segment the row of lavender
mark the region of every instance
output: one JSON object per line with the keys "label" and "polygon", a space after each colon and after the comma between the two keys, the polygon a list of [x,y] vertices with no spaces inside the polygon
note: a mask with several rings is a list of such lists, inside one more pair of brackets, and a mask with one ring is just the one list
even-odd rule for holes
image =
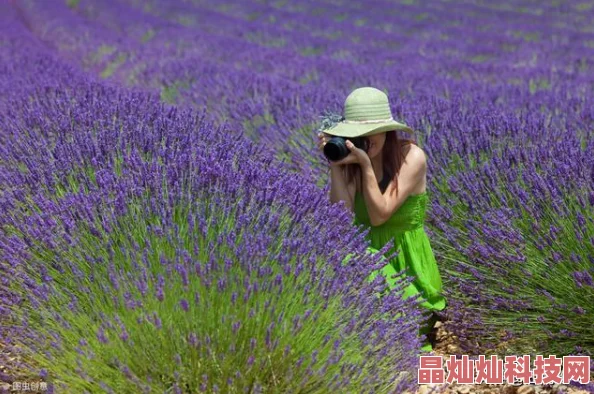
{"label": "row of lavender", "polygon": [[[587,6],[561,2],[549,6],[522,1],[506,4],[454,4],[434,1],[431,7],[377,1],[367,7],[333,2],[300,2],[296,5],[278,3],[160,2],[107,1],[103,2],[18,2],[18,17],[31,33],[62,56],[109,82],[160,93],[163,100],[182,106],[205,107],[215,123],[227,122],[231,129],[246,132],[264,153],[271,150],[312,183],[327,184],[326,170],[313,147],[313,128],[322,109],[339,111],[344,97],[353,86],[372,85],[389,90],[395,114],[418,130],[422,145],[429,156],[432,205],[429,224],[452,302],[453,327],[467,351],[484,351],[506,339],[502,352],[536,351],[563,354],[594,351],[594,339],[589,327],[593,317],[594,225],[592,221],[594,156],[591,56],[594,36],[587,22],[593,13]],[[510,325],[520,311],[522,322]]]}
{"label": "row of lavender", "polygon": [[[593,121],[591,57],[594,36],[587,21],[593,10],[568,4],[542,5],[511,3],[495,11],[491,5],[436,3],[430,8],[407,4],[391,7],[387,2],[375,2],[364,8],[346,4],[337,5],[301,2],[295,8],[284,4],[191,2],[164,4],[107,1],[103,4],[47,7],[43,11],[25,8],[28,16],[52,14],[51,22],[69,28],[46,33],[48,42],[63,46],[69,36],[72,44],[61,51],[87,60],[82,65],[114,81],[161,92],[163,100],[205,108],[217,122],[227,121],[233,129],[245,132],[264,148],[271,147],[295,169],[321,186],[327,183],[325,168],[311,143],[317,117],[323,109],[339,111],[343,98],[352,87],[369,84],[389,90],[395,114],[417,129],[422,143],[431,160],[432,228],[454,300],[463,300],[472,316],[452,316],[467,350],[479,350],[473,345],[477,339],[483,348],[493,345],[503,329],[510,344],[513,337],[534,339],[533,347],[541,344],[557,352],[592,349],[592,338],[582,339],[578,334],[591,319],[593,246],[591,212],[594,159],[591,131]],[[521,310],[526,323],[512,328],[504,316],[514,315]],[[561,321],[550,313],[551,306],[559,306],[570,315]],[[89,36],[98,41],[93,45],[72,38]],[[491,289],[506,289],[502,295],[484,291],[485,281]],[[567,299],[568,288],[581,296]]]}
{"label": "row of lavender", "polygon": [[[0,101],[0,236],[1,308],[0,346],[0,380],[7,382],[41,379],[50,382],[50,392],[300,392],[305,388],[312,392],[399,392],[414,387],[419,316],[412,300],[403,301],[394,295],[377,298],[385,285],[381,277],[369,285],[363,280],[382,259],[367,253],[363,235],[351,227],[343,209],[324,204],[325,194],[298,174],[292,174],[273,164],[272,157],[258,152],[258,146],[246,139],[228,139],[229,129],[215,127],[201,112],[182,110],[160,103],[157,97],[104,84],[61,61],[20,23],[14,8],[2,8],[2,40],[0,85],[7,93]],[[343,265],[347,251],[356,257]]]}

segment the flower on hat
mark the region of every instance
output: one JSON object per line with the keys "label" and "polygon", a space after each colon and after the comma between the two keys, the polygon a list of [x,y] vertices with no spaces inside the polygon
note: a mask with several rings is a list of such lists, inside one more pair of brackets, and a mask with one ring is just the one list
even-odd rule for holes
{"label": "flower on hat", "polygon": [[332,111],[324,111],[324,114],[320,116],[321,120],[320,127],[319,125],[318,131],[323,131],[328,129],[332,127],[338,123],[343,121],[345,119],[343,115]]}

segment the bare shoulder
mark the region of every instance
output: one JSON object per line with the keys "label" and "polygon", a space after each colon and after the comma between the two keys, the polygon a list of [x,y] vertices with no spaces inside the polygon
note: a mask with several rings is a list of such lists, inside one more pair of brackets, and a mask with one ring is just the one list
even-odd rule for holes
{"label": "bare shoulder", "polygon": [[414,144],[408,144],[408,150],[405,154],[405,164],[409,166],[418,167],[422,167],[422,168],[426,167],[427,163],[427,158],[425,153],[423,149],[418,146]]}
{"label": "bare shoulder", "polygon": [[413,144],[408,144],[410,148],[408,150],[405,154],[405,159],[402,165],[399,177],[399,182],[401,182],[402,188],[410,190],[410,194],[417,194],[422,193],[425,189],[425,178],[427,170],[427,160],[424,150]]}

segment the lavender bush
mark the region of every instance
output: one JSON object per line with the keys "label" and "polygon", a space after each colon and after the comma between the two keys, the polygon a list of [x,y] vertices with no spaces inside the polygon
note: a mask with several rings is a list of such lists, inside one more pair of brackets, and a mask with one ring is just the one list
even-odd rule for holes
{"label": "lavender bush", "polygon": [[[376,297],[386,284],[380,275],[370,286],[363,279],[382,262],[379,255],[368,255],[363,235],[350,226],[345,210],[319,203],[326,195],[297,175],[288,177],[249,141],[229,138],[229,130],[215,128],[201,116],[159,104],[156,97],[128,93],[85,81],[66,67],[71,82],[59,89],[31,89],[32,96],[3,104],[4,144],[2,182],[2,270],[6,279],[1,302],[5,313],[0,339],[10,352],[20,355],[22,362],[7,364],[25,375],[35,371],[55,384],[54,389],[81,392],[147,392],[170,390],[177,392],[257,392],[400,391],[414,386],[419,315],[413,303],[392,295]],[[347,251],[356,257],[343,264]],[[8,382],[19,378],[12,375],[2,375]]]}
{"label": "lavender bush", "polygon": [[[275,162],[280,178],[297,176],[306,187],[328,185],[326,164],[313,145],[320,115],[325,111],[340,112],[345,97],[353,88],[369,85],[388,91],[394,115],[417,130],[416,139],[429,157],[428,188],[430,199],[427,228],[442,271],[448,304],[446,327],[460,337],[462,352],[512,354],[594,354],[591,324],[594,318],[594,232],[591,212],[594,205],[594,121],[592,55],[594,49],[591,24],[594,8],[582,3],[563,1],[540,3],[524,0],[499,2],[401,1],[397,3],[377,0],[360,4],[346,1],[244,2],[104,0],[91,2],[15,1],[1,5],[0,20],[2,35],[0,85],[7,94],[0,97],[0,104],[41,96],[71,82],[72,76],[61,71],[66,63],[82,73],[80,78],[146,92],[179,109],[196,107],[204,110],[215,126],[226,124],[228,139],[243,134],[255,142],[254,151]],[[52,178],[67,168],[95,168],[106,160],[105,154],[119,141],[116,137],[103,147],[86,150],[86,140],[71,141],[72,156],[40,157],[26,184],[48,197],[54,193]],[[4,159],[12,149],[5,134],[19,112],[3,108],[1,146],[5,174],[18,174],[32,153],[56,142],[51,135],[23,143],[16,162]],[[58,117],[65,128],[73,114],[85,113],[84,106],[75,111],[66,106]],[[124,132],[136,134],[143,115],[121,127]],[[26,114],[20,122],[28,125],[50,115]],[[160,140],[143,140],[141,152],[156,148]],[[3,183],[10,191],[26,183],[22,179],[17,183]],[[59,63],[38,54],[59,55]],[[97,164],[80,159],[81,150]],[[14,215],[12,208],[5,208],[6,215]]]}
{"label": "lavender bush", "polygon": [[[111,34],[120,26],[131,32],[120,35],[119,52],[133,54],[134,60],[123,63],[111,78],[129,82],[133,72],[137,85],[167,92],[163,97],[180,105],[205,106],[216,121],[225,121],[264,145],[271,146],[292,169],[314,179],[318,185],[328,184],[324,161],[312,153],[312,136],[322,109],[339,111],[345,96],[353,87],[369,84],[389,90],[394,113],[419,131],[417,139],[430,157],[429,177],[432,206],[428,222],[445,276],[446,289],[452,302],[450,328],[461,338],[463,351],[476,353],[490,351],[515,353],[524,351],[593,352],[592,336],[583,332],[591,318],[593,291],[588,279],[592,274],[592,222],[588,219],[592,198],[592,150],[591,75],[585,55],[592,52],[586,20],[593,10],[563,2],[547,5],[516,1],[501,5],[433,3],[431,9],[408,3],[397,6],[378,0],[363,9],[354,4],[343,2],[338,13],[335,6],[317,2],[301,2],[298,7],[229,2],[222,7],[208,1],[143,7],[151,16],[151,38],[139,46],[128,20],[138,20],[138,26],[146,24],[134,2],[120,2],[116,11],[99,13],[81,3],[74,15],[88,17]],[[72,14],[61,12],[60,16],[68,21]],[[510,324],[521,314],[521,324]],[[575,244],[567,245],[568,236]]]}

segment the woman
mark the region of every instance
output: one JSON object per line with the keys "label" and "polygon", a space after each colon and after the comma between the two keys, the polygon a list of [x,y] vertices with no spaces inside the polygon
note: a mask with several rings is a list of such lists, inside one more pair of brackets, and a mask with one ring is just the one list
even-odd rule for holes
{"label": "woman", "polygon": [[[381,272],[386,275],[404,270],[416,279],[404,291],[404,299],[420,293],[423,297],[421,305],[426,314],[430,316],[426,324],[419,331],[421,335],[428,334],[436,321],[435,311],[443,310],[448,304],[442,293],[442,282],[424,225],[428,196],[426,189],[426,176],[427,166],[425,152],[411,140],[400,140],[396,134],[397,130],[414,133],[409,127],[396,121],[392,117],[387,95],[378,89],[366,87],[354,90],[345,101],[344,120],[318,134],[322,151],[331,136],[345,137],[349,154],[341,160],[329,162],[331,169],[331,182],[330,199],[332,203],[343,201],[355,214],[354,225],[362,224],[371,228],[368,237],[373,251],[380,250],[387,242],[394,243],[388,254],[398,253]],[[366,137],[369,142],[368,151],[355,147],[349,138]],[[432,351],[432,344],[428,340],[423,343],[422,351]]]}

